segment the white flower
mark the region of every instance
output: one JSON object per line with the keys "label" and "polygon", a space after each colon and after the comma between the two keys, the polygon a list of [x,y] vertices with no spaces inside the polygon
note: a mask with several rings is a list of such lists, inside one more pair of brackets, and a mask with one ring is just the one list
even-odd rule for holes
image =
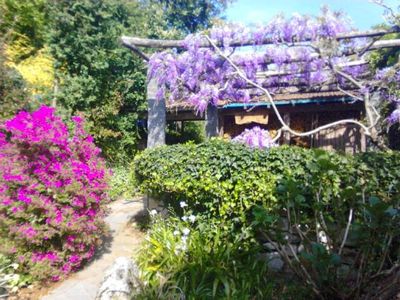
{"label": "white flower", "polygon": [[176,229],[173,233],[174,236],[176,236],[180,234],[181,233],[177,230]]}
{"label": "white flower", "polygon": [[187,221],[188,217],[187,216],[183,216],[181,219],[185,222]]}
{"label": "white flower", "polygon": [[188,206],[186,202],[182,201],[180,203],[180,207],[183,208]]}
{"label": "white flower", "polygon": [[157,215],[157,211],[154,209],[150,211],[150,215],[153,216]]}
{"label": "white flower", "polygon": [[193,215],[190,215],[189,218],[188,218],[191,223],[194,223],[196,219],[197,218]]}
{"label": "white flower", "polygon": [[190,229],[186,228],[185,227],[182,231],[183,235],[185,236],[189,235],[190,231]]}

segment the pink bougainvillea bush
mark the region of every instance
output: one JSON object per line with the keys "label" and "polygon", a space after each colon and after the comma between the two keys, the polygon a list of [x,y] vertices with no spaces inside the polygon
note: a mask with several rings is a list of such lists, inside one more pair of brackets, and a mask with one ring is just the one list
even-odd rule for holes
{"label": "pink bougainvillea bush", "polygon": [[273,140],[270,135],[268,131],[263,129],[258,126],[256,126],[250,129],[246,129],[239,135],[232,139],[233,142],[237,142],[245,144],[250,147],[253,148],[265,149],[273,147],[276,147],[277,145]]}
{"label": "pink bougainvillea bush", "polygon": [[100,150],[94,145],[92,137],[87,134],[83,127],[83,118],[73,116],[74,129],[70,131],[60,117],[56,116],[53,108],[43,106],[34,112],[20,112],[13,118],[0,125],[0,233],[1,251],[14,256],[24,269],[38,279],[49,279],[56,280],[76,269],[93,256],[96,248],[101,244],[101,237],[108,231],[103,220],[106,213],[108,172],[104,161],[99,156]]}

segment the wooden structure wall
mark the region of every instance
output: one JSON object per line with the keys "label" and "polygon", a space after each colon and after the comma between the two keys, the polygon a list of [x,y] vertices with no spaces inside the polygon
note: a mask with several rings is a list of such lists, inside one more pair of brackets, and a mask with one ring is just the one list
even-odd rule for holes
{"label": "wooden structure wall", "polygon": [[[339,102],[335,103],[296,105],[288,105],[280,106],[279,109],[283,116],[293,129],[301,132],[310,130],[322,125],[335,121],[349,118],[359,120],[363,118],[363,104],[359,102],[350,104],[350,103]],[[271,109],[266,105],[260,105],[260,106],[243,108],[243,107],[226,108],[220,107],[218,110],[218,135],[228,139],[237,136],[247,128],[251,128],[257,126],[269,130],[273,136],[281,126],[278,120]],[[345,125],[324,130],[312,136],[302,138],[294,137],[286,134],[281,137],[280,144],[288,144],[311,148],[312,147],[340,151],[348,153],[364,152],[366,147],[365,137],[358,126]],[[174,121],[197,120],[205,119],[204,117],[195,115],[191,109],[184,110],[169,110],[167,116],[167,120]],[[247,124],[238,125],[235,121],[235,116],[246,114],[246,112],[253,115],[268,115],[268,120],[267,124],[261,124],[254,122]]]}

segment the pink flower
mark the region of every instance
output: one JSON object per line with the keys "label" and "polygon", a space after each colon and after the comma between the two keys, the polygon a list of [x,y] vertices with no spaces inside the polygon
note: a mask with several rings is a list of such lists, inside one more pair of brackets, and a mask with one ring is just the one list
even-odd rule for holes
{"label": "pink flower", "polygon": [[31,239],[32,238],[33,238],[37,235],[37,231],[33,228],[30,226],[24,229],[22,229],[22,233],[27,237]]}
{"label": "pink flower", "polygon": [[[51,278],[55,280],[79,267],[83,261],[93,256],[95,249],[94,245],[101,242],[102,228],[97,224],[102,224],[105,213],[105,205],[108,197],[106,193],[108,172],[103,159],[99,157],[100,149],[95,146],[93,138],[84,131],[84,118],[74,117],[75,128],[71,133],[60,117],[56,116],[54,108],[42,106],[35,112],[20,112],[13,118],[0,125],[0,192],[2,196],[0,208],[0,216],[6,219],[10,241],[19,241],[15,247],[16,256],[26,268],[45,262],[49,264],[52,270],[43,270],[43,278]],[[30,257],[29,261],[23,257]]]}
{"label": "pink flower", "polygon": [[19,189],[18,194],[18,198],[17,196],[18,200],[19,200],[27,204],[29,204],[33,201],[32,200],[31,198],[27,196],[27,192],[26,189],[22,188],[23,189]]}
{"label": "pink flower", "polygon": [[80,263],[81,259],[80,256],[73,254],[75,255],[71,255],[68,260],[70,263],[74,265]]}

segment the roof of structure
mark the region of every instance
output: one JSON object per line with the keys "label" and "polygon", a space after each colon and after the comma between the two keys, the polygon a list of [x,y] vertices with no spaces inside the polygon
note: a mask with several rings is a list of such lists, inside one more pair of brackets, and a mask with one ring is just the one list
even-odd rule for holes
{"label": "roof of structure", "polygon": [[[319,103],[326,101],[327,102],[331,102],[332,98],[341,100],[340,99],[344,100],[348,98],[346,94],[340,91],[325,91],[323,92],[300,93],[286,94],[278,94],[273,96],[274,100],[277,104],[291,104],[301,103],[305,104],[303,100],[318,100]],[[194,106],[189,104],[187,101],[178,101],[180,102],[167,103],[167,109],[171,111],[174,110],[193,110]],[[251,100],[250,105],[255,103],[259,104],[263,103],[268,104],[268,101],[265,96],[258,96],[260,97],[255,97]],[[218,107],[222,108],[230,106],[236,104],[229,101],[220,100],[218,103]],[[247,105],[244,103],[239,103],[242,105]],[[311,104],[314,101],[310,101]]]}

